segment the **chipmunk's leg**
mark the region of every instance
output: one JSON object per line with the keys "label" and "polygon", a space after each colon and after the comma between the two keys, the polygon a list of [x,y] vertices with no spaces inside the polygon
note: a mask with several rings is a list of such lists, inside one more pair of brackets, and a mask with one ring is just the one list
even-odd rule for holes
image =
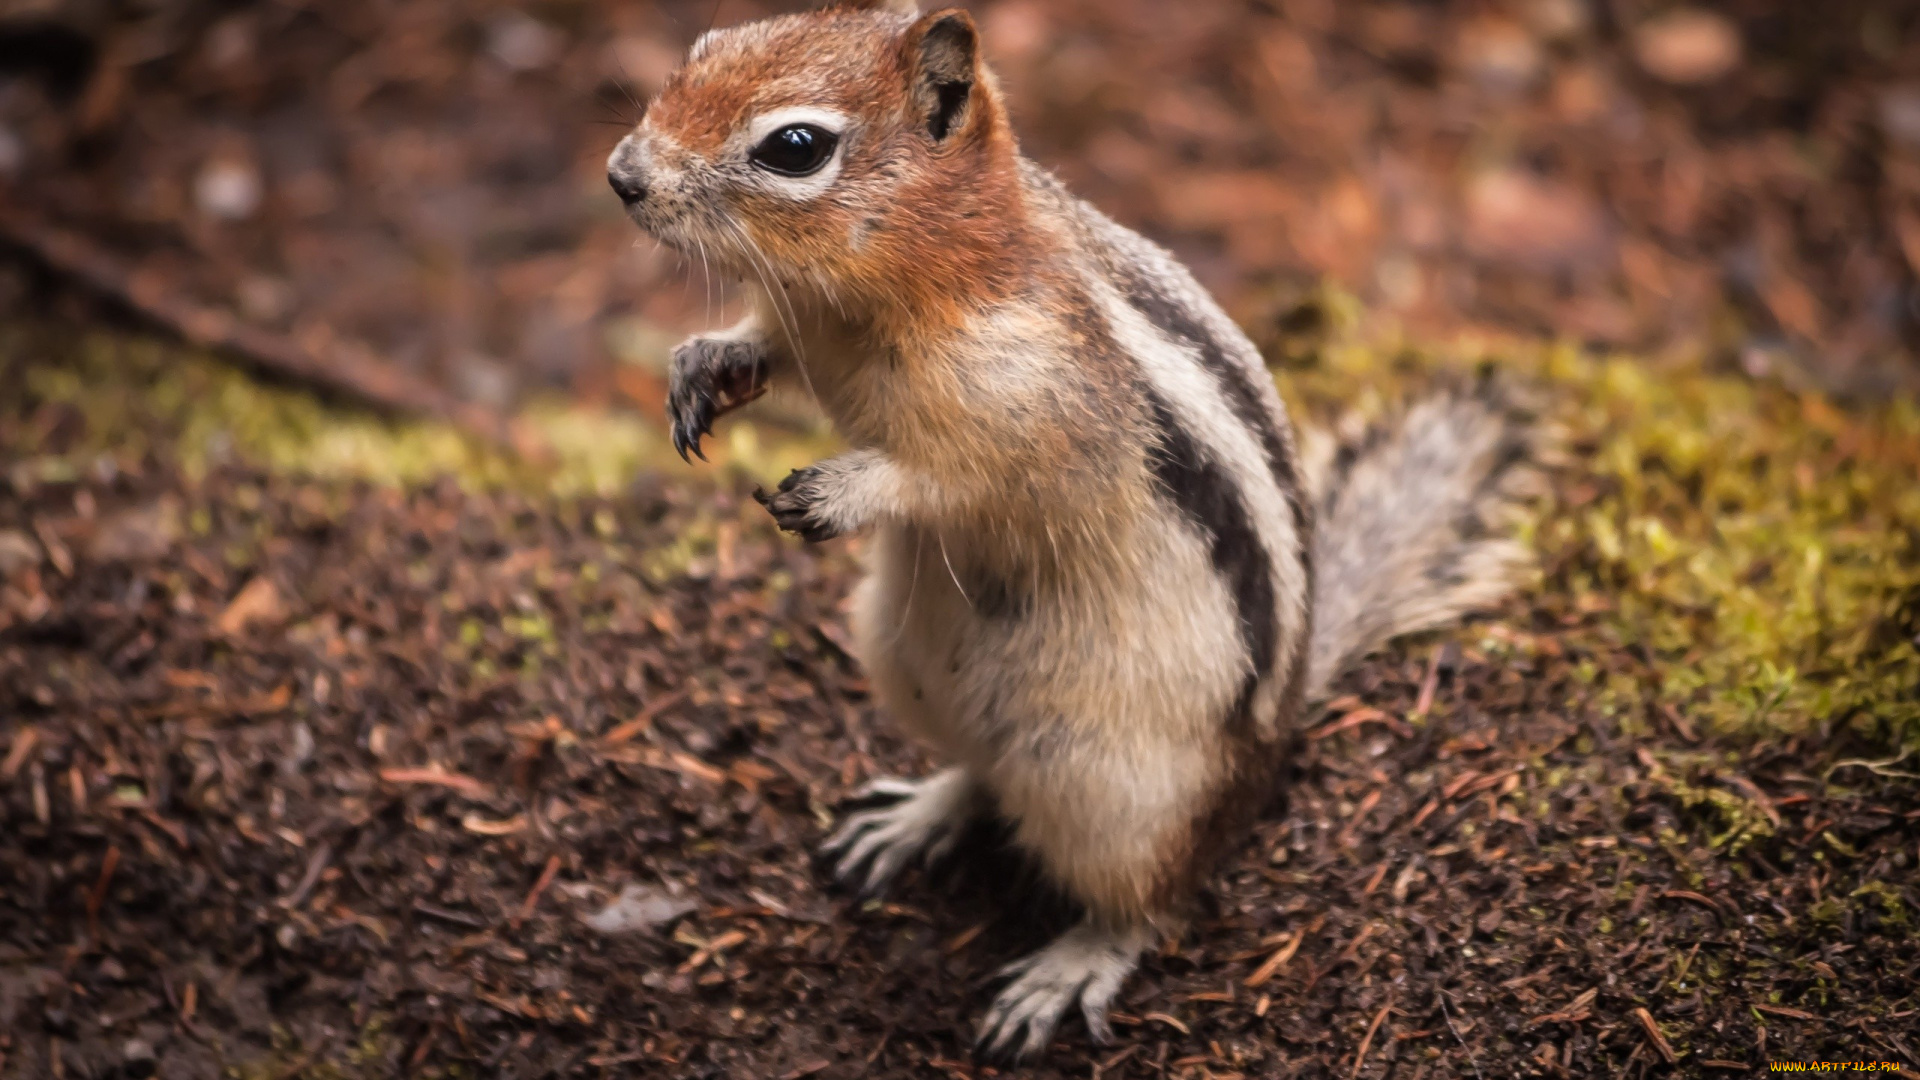
{"label": "chipmunk's leg", "polygon": [[986,1058],[1027,1058],[1045,1049],[1065,1011],[1078,1004],[1094,1042],[1104,1045],[1112,1040],[1107,1012],[1125,979],[1136,969],[1141,955],[1154,944],[1155,932],[1145,925],[1104,926],[1091,917],[1044,948],[1001,969],[998,975],[1015,979],[995,999],[981,1025],[975,1048]]}
{"label": "chipmunk's leg", "polygon": [[[938,594],[933,579],[920,582],[923,539],[910,527],[882,525],[864,550],[869,572],[853,593],[849,622],[852,649],[869,678],[872,697],[895,723],[949,761],[966,760],[962,746],[956,743],[949,687],[928,681],[930,658],[947,654],[951,646],[937,631],[953,629],[952,621],[932,614]],[[878,809],[864,809],[847,816],[823,846],[840,881],[861,882],[868,893],[880,891],[915,857],[929,865],[949,852],[970,822],[988,811],[990,800],[972,773],[950,766],[918,780],[887,778],[873,780],[855,796],[891,796],[901,801]]]}
{"label": "chipmunk's leg", "polygon": [[[1086,920],[1044,948],[1004,969],[1013,981],[999,993],[982,1022],[977,1043],[984,1057],[1025,1057],[1043,1051],[1066,1012],[1078,1006],[1096,1043],[1110,1039],[1106,1013],[1122,983],[1136,968],[1141,954],[1182,920],[1169,906],[1186,894],[1203,853],[1196,827],[1217,800],[1222,781],[1214,765],[1221,749],[1186,735],[1145,730],[1123,709],[1139,696],[1124,693],[1100,726],[1050,728],[1043,717],[1027,717],[1025,750],[1001,756],[991,789],[999,810],[1015,823],[1015,842],[1034,855],[1045,875],[1086,909]],[[1128,688],[1125,673],[1115,673],[1109,684]]]}
{"label": "chipmunk's leg", "polygon": [[977,797],[975,785],[961,768],[945,768],[917,781],[893,778],[875,779],[856,793],[856,798],[890,796],[900,800],[885,807],[857,812],[846,819],[820,850],[835,859],[835,879],[846,882],[858,877],[863,866],[867,868],[861,888],[864,894],[877,894],[915,857],[930,866],[949,852],[973,814]]}
{"label": "chipmunk's leg", "polygon": [[844,453],[790,473],[772,494],[757,490],[755,497],[770,511],[781,528],[815,542],[864,531],[884,519],[903,515],[911,494],[898,466],[879,450],[861,449]]}
{"label": "chipmunk's leg", "polygon": [[765,394],[778,355],[757,316],[750,316],[723,333],[691,338],[673,350],[669,375],[668,412],[674,448],[685,461],[690,451],[705,460],[699,440],[711,432],[713,422],[719,417]]}

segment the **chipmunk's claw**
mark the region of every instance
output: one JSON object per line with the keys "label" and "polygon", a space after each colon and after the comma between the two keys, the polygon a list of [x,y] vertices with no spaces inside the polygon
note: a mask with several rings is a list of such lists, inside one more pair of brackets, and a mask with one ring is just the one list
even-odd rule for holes
{"label": "chipmunk's claw", "polygon": [[681,372],[676,365],[669,396],[669,414],[673,446],[683,460],[690,462],[690,455],[698,455],[705,460],[700,444],[701,437],[710,429],[711,393],[708,382],[700,371]]}
{"label": "chipmunk's claw", "polygon": [[765,390],[765,365],[756,345],[748,342],[695,337],[674,350],[669,375],[668,413],[673,448],[688,463],[691,455],[707,462],[702,443],[719,416],[761,395]]}
{"label": "chipmunk's claw", "polygon": [[826,494],[823,488],[824,472],[818,466],[792,471],[771,494],[757,487],[753,497],[767,509],[782,530],[797,534],[810,542],[820,542],[840,536],[842,531],[824,512]]}
{"label": "chipmunk's claw", "polygon": [[702,437],[710,433],[715,411],[710,382],[702,372],[691,372],[684,379],[676,380],[670,399],[670,410],[673,442],[683,461],[689,460],[689,454],[697,456],[703,461],[707,460],[701,444]]}

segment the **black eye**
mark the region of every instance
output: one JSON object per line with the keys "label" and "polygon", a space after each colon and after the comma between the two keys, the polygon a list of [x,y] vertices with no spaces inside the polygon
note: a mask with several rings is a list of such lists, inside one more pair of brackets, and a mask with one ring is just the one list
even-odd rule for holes
{"label": "black eye", "polygon": [[805,176],[817,171],[829,160],[839,140],[834,133],[811,124],[794,124],[779,129],[770,134],[751,152],[750,157],[754,163],[772,172],[792,176]]}

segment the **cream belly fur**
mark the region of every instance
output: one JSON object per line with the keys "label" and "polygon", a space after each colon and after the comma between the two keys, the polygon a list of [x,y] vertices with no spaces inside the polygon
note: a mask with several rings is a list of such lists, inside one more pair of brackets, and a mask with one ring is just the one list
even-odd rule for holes
{"label": "cream belly fur", "polygon": [[854,634],[862,658],[890,715],[961,764],[1016,826],[1016,841],[1039,857],[1045,870],[1103,921],[1154,918],[1151,894],[1215,792],[1225,750],[1219,724],[1244,676],[1231,605],[1200,541],[1169,518],[1149,517],[1136,529],[1137,558],[1159,571],[1124,582],[1078,582],[1029,597],[1018,614],[987,613],[962,592],[948,563],[969,554],[915,527],[886,527],[873,538],[870,573],[855,595]]}

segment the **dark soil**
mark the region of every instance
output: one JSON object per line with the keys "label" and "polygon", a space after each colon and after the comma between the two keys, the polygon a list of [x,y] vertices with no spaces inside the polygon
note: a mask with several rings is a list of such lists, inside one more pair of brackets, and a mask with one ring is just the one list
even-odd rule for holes
{"label": "dark soil", "polygon": [[[0,817],[0,1077],[573,1076],[1005,1076],[969,1061],[969,1033],[992,993],[991,971],[1061,926],[1067,916],[989,836],[883,904],[832,892],[808,856],[839,799],[868,776],[929,768],[878,713],[839,643],[853,560],[843,543],[814,549],[774,534],[750,499],[647,478],[620,501],[567,503],[439,488],[415,492],[289,481],[227,465],[194,482],[166,464],[162,446],[142,471],[0,486]],[[1452,642],[1420,641],[1368,661],[1313,731],[1287,793],[1207,885],[1190,932],[1147,964],[1122,995],[1116,1046],[1092,1048],[1075,1020],[1032,1076],[1738,1076],[1774,1059],[1920,1062],[1920,955],[1912,945],[1920,792],[1856,764],[1821,778],[1846,746],[1812,739],[1741,750],[1713,743],[1674,717],[1637,717],[1640,737],[1586,706],[1592,680],[1561,636],[1587,616],[1561,609],[1550,586]],[[58,444],[73,421],[0,371],[0,458]],[[582,922],[630,884],[687,911],[650,929],[608,936]]]}

